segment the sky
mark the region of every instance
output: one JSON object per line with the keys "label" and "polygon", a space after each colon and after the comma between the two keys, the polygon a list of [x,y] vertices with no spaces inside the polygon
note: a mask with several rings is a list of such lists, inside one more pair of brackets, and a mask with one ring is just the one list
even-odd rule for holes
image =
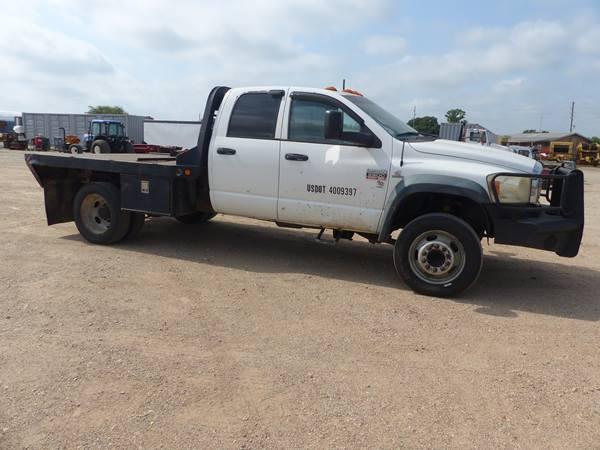
{"label": "sky", "polygon": [[531,129],[569,131],[571,102],[575,102],[574,130],[588,136],[600,134],[600,0],[441,1],[365,0],[223,0],[219,1],[187,0],[28,0],[20,2],[1,2],[2,22],[0,29],[0,112],[85,112],[90,104],[121,105],[127,112],[162,119],[197,120],[208,93],[213,86],[285,85],[323,87],[342,84],[344,78],[348,86],[360,91],[405,121],[416,116],[433,115],[442,121],[447,109],[463,108],[469,121],[480,123],[500,135]]}

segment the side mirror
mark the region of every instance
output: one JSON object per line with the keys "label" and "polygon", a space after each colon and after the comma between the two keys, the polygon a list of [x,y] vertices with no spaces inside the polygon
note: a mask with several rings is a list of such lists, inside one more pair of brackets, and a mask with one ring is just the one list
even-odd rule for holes
{"label": "side mirror", "polygon": [[343,112],[336,110],[328,110],[325,114],[325,122],[324,126],[325,130],[325,139],[331,139],[338,140],[341,138],[343,129]]}
{"label": "side mirror", "polygon": [[375,142],[375,136],[369,132],[365,132],[361,131],[361,132],[352,133],[350,140],[361,146],[370,147],[374,146]]}

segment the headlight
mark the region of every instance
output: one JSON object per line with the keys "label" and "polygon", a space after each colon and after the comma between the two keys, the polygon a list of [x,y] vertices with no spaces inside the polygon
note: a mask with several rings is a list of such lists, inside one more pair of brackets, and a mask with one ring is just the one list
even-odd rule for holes
{"label": "headlight", "polygon": [[492,192],[496,192],[499,203],[525,204],[537,204],[539,200],[541,185],[540,178],[535,178],[506,175],[490,175],[488,178],[488,184]]}

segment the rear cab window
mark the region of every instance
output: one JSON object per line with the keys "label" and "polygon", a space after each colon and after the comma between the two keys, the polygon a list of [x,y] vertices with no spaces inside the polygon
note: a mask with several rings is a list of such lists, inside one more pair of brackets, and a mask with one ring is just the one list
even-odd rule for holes
{"label": "rear cab window", "polygon": [[255,139],[274,139],[277,126],[277,121],[279,113],[282,97],[265,92],[254,92],[241,95],[237,100],[233,108],[230,118],[227,133],[228,137],[246,138]]}

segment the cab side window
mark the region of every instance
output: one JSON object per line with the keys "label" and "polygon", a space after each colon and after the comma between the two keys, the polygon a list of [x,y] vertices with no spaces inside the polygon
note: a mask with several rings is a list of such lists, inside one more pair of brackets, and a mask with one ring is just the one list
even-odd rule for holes
{"label": "cab side window", "polygon": [[100,131],[100,123],[96,122],[94,123],[92,123],[91,131],[92,135],[97,136],[101,134]]}
{"label": "cab side window", "polygon": [[276,125],[281,101],[281,97],[272,96],[268,93],[247,93],[239,97],[231,113],[227,136],[232,137],[260,139],[273,139],[275,136]]}
{"label": "cab side window", "polygon": [[[289,125],[288,139],[293,141],[314,142],[327,143],[332,142],[325,138],[325,119],[326,111],[333,110],[341,110],[338,106],[324,100],[315,99],[293,98],[292,100]],[[353,133],[353,132],[361,132],[362,126],[348,114],[342,110],[343,114],[343,132]]]}

